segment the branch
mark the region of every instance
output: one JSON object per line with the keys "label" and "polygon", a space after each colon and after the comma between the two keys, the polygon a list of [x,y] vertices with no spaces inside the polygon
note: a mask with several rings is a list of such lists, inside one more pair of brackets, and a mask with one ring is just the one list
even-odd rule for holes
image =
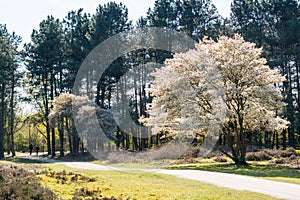
{"label": "branch", "polygon": [[220,147],[222,146],[217,146],[217,148],[220,152],[224,154],[231,159],[234,160],[233,156],[231,155],[227,152]]}

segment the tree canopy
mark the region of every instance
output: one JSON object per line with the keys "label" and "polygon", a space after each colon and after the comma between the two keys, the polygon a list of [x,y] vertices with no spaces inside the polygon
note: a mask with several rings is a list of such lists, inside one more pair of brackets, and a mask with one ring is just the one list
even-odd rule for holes
{"label": "tree canopy", "polygon": [[149,111],[150,117],[147,125],[151,125],[156,133],[161,132],[165,132],[173,137],[178,135],[185,134],[189,137],[195,137],[199,134],[207,135],[212,133],[209,132],[210,123],[220,123],[219,129],[213,129],[210,131],[216,131],[213,136],[224,135],[231,150],[231,154],[224,152],[238,164],[247,164],[245,159],[247,143],[247,133],[257,130],[260,130],[262,126],[269,130],[275,131],[279,131],[287,128],[288,122],[277,116],[277,112],[282,111],[283,104],[282,101],[283,98],[279,90],[275,85],[281,84],[286,79],[276,70],[272,70],[266,65],[267,61],[261,57],[262,52],[262,48],[256,48],[254,43],[245,42],[241,36],[235,35],[232,39],[224,36],[219,38],[217,43],[212,40],[204,39],[197,45],[195,50],[191,50],[185,53],[175,54],[174,58],[166,60],[165,66],[153,73],[154,79],[153,86],[150,90],[153,96],[152,108]]}

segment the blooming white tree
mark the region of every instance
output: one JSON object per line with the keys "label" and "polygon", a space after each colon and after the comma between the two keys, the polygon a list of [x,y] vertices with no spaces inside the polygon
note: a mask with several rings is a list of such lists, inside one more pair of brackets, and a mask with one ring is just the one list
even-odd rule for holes
{"label": "blooming white tree", "polygon": [[[68,134],[69,140],[73,142],[72,146],[76,146],[74,150],[77,153],[79,146],[79,135],[81,142],[86,143],[86,146],[91,153],[98,151],[105,142],[109,142],[112,140],[118,143],[118,140],[114,134],[117,127],[115,122],[111,111],[103,109],[98,106],[87,97],[85,96],[78,96],[71,94],[62,94],[55,98],[53,102],[54,107],[49,115],[49,118],[51,121],[52,126],[57,126],[59,131],[60,139],[60,147],[61,155],[63,155],[63,146],[64,130],[66,129]],[[79,133],[77,133],[77,129],[79,129]],[[98,129],[100,126],[101,130]]]}
{"label": "blooming white tree", "polygon": [[[163,132],[167,133],[170,137],[179,136],[190,136],[194,137],[197,134],[210,135],[214,137],[219,136],[221,130],[226,137],[226,141],[232,152],[223,152],[233,160],[238,165],[247,165],[245,158],[247,142],[246,131],[258,130],[262,124],[266,125],[268,130],[281,130],[287,128],[288,122],[275,115],[277,110],[278,112],[283,106],[281,92],[274,86],[281,83],[284,79],[277,70],[271,70],[266,64],[266,59],[261,57],[262,52],[262,48],[256,48],[255,44],[247,42],[239,35],[236,35],[232,38],[225,37],[220,37],[217,42],[204,38],[196,47],[196,48],[185,53],[175,54],[173,58],[166,61],[164,67],[153,73],[154,78],[153,87],[150,91],[154,97],[151,107],[149,111],[150,117],[142,120],[151,126],[154,133]],[[215,125],[222,124],[222,128]]]}
{"label": "blooming white tree", "polygon": [[66,131],[69,139],[70,151],[72,153],[77,154],[79,149],[79,137],[76,131],[74,121],[72,116],[73,112],[72,105],[73,104],[77,105],[77,107],[80,107],[88,102],[88,98],[84,97],[76,96],[72,94],[61,94],[53,100],[52,105],[53,103],[53,108],[50,113],[48,117],[50,121],[52,127],[58,127],[60,146],[60,155],[64,157],[64,143],[65,131]]}

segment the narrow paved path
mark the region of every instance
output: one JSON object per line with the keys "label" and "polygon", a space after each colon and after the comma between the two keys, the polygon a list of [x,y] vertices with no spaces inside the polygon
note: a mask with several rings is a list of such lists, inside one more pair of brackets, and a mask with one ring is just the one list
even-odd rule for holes
{"label": "narrow paved path", "polygon": [[60,163],[72,168],[77,168],[91,170],[107,170],[130,171],[136,171],[156,173],[172,175],[180,178],[184,178],[203,182],[237,190],[246,190],[250,191],[264,194],[269,195],[273,197],[286,199],[291,200],[300,200],[300,185],[281,182],[266,180],[247,176],[215,172],[210,172],[198,170],[177,170],[155,169],[143,169],[121,168],[117,167],[105,166],[89,163],[81,162],[68,162],[45,158],[35,157],[21,156],[24,158],[35,159],[51,163]]}

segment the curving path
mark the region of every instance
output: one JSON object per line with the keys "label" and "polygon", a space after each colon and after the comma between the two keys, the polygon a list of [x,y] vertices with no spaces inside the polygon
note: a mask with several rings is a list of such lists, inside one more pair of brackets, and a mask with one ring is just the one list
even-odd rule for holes
{"label": "curving path", "polygon": [[171,175],[181,178],[184,178],[203,182],[216,185],[221,187],[225,187],[237,190],[246,190],[259,193],[265,194],[273,197],[286,199],[291,200],[300,200],[300,185],[281,182],[266,180],[247,176],[215,172],[210,172],[198,170],[177,170],[155,169],[143,169],[121,168],[117,167],[105,166],[89,163],[81,162],[68,162],[45,158],[24,156],[19,157],[25,158],[34,159],[46,162],[53,163],[60,163],[72,168],[77,168],[91,170],[108,170],[131,171],[137,171],[144,172],[157,173]]}

